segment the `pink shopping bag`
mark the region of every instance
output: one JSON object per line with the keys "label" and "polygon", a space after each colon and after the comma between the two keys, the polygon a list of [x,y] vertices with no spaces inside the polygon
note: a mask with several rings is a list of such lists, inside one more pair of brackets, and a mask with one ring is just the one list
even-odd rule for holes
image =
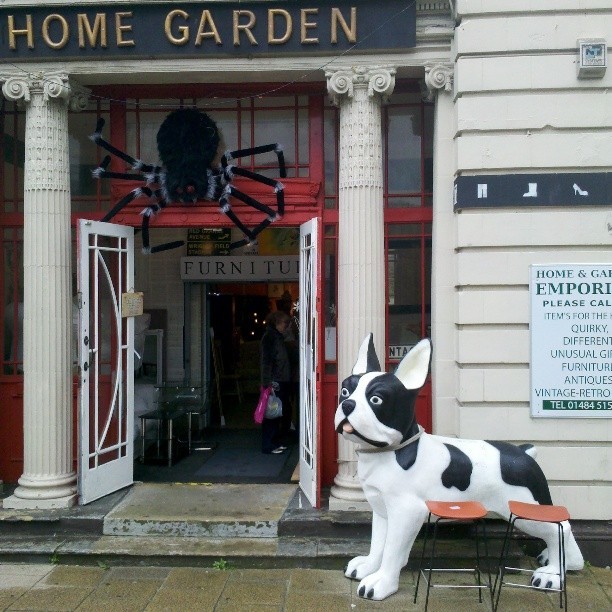
{"label": "pink shopping bag", "polygon": [[268,403],[268,399],[271,391],[271,387],[260,386],[260,395],[258,403],[253,415],[256,423],[261,424],[263,421],[266,409]]}

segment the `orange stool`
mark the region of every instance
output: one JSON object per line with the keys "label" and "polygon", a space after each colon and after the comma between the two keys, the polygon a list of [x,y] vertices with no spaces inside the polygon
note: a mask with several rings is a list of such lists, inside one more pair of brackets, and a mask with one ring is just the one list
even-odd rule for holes
{"label": "orange stool", "polygon": [[[414,598],[414,603],[416,603],[421,575],[427,584],[427,592],[425,606],[427,611],[430,588],[478,588],[479,602],[482,603],[482,589],[488,589],[492,605],[493,603],[493,592],[490,571],[487,565],[488,584],[481,584],[481,563],[478,529],[481,525],[485,551],[485,558],[488,557],[488,551],[485,525],[483,520],[487,513],[483,505],[475,501],[448,502],[432,501],[427,501],[426,504],[429,511],[428,520],[425,526],[425,533],[422,552],[418,569]],[[475,526],[476,560],[476,565],[475,569],[461,568],[433,568],[438,526],[440,520],[459,522],[474,522]],[[432,583],[432,572],[465,572],[474,573],[476,578],[476,584],[463,584],[463,585]],[[429,569],[426,575],[423,565],[427,543],[431,516],[435,517]]]}
{"label": "orange stool", "polygon": [[[565,551],[562,522],[569,520],[570,516],[568,511],[564,506],[545,505],[515,501],[509,501],[510,516],[502,548],[499,565],[499,570],[494,589],[497,593],[493,610],[497,610],[502,587],[507,586],[534,589],[545,591],[560,592],[560,608],[567,610],[567,598],[565,574]],[[512,533],[518,519],[557,524],[559,548],[559,575],[561,587],[559,589],[539,587],[529,585],[504,582],[506,570],[511,570],[515,572],[528,572],[532,574],[532,570],[520,568],[509,567],[505,566],[509,551]],[[496,588],[499,580],[499,589]]]}

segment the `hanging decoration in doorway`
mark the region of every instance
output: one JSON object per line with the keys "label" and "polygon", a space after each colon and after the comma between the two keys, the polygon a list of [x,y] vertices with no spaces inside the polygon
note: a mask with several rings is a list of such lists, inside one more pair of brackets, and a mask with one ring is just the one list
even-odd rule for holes
{"label": "hanging decoration in doorway", "polygon": [[[243,234],[244,238],[231,244],[230,249],[253,244],[258,234],[272,223],[282,217],[284,210],[284,187],[282,183],[263,175],[229,163],[243,157],[270,152],[277,154],[280,178],[287,177],[282,147],[277,143],[226,152],[219,159],[221,139],[217,124],[205,113],[193,108],[182,108],[170,113],[163,122],[157,134],[157,144],[159,156],[162,165],[158,166],[143,162],[118,149],[102,138],[103,118],[98,119],[95,133],[90,137],[98,146],[109,153],[92,173],[95,178],[101,179],[105,178],[142,181],[142,185],[134,189],[115,204],[101,221],[109,221],[132,201],[141,197],[149,198],[150,203],[142,212],[143,253],[154,253],[183,246],[184,241],[176,241],[150,247],[149,232],[150,218],[170,204],[194,205],[200,200],[219,203],[220,209]],[[276,209],[271,207],[236,189],[232,183],[235,176],[241,176],[270,186],[276,194]],[[243,223],[232,209],[230,202],[232,196],[262,213],[265,217],[255,227],[249,228]],[[134,173],[108,171],[112,154],[129,164]]]}

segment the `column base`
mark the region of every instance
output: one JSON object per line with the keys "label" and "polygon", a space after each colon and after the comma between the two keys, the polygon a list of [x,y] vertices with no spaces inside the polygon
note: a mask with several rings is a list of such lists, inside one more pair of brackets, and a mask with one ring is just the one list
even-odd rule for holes
{"label": "column base", "polygon": [[6,498],[2,502],[2,504],[5,509],[44,509],[67,508],[76,505],[78,497],[76,493],[69,495],[70,496],[48,499],[39,499],[23,498],[12,495]]}
{"label": "column base", "polygon": [[365,499],[364,501],[343,499],[333,495],[333,488],[331,489],[329,500],[329,510],[348,511],[369,512],[373,511],[370,505]]}
{"label": "column base", "polygon": [[71,507],[77,503],[76,478],[75,473],[34,478],[28,475],[22,475],[18,481],[19,485],[12,494],[3,501],[3,507],[13,509],[42,509],[65,508]]}
{"label": "column base", "polygon": [[365,497],[364,493],[356,473],[356,465],[352,462],[347,462],[341,467],[341,472],[334,478],[334,485],[330,488],[329,507],[330,510],[362,511],[371,511],[371,508]]}

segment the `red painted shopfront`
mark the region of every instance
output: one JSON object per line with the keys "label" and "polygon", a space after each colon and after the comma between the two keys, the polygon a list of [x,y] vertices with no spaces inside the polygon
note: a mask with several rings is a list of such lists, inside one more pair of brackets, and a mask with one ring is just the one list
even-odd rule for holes
{"label": "red painted shopfront", "polygon": [[[72,216],[73,228],[79,218],[100,219],[120,197],[134,187],[127,181],[110,181],[108,188],[92,178],[89,171],[99,163],[101,154],[87,138],[100,115],[107,119],[106,136],[115,146],[143,159],[150,158],[155,129],[167,113],[179,106],[196,106],[212,115],[225,132],[228,148],[258,145],[276,141],[283,142],[288,168],[288,178],[283,180],[285,187],[285,215],[274,226],[296,228],[314,217],[321,217],[323,225],[320,274],[321,346],[325,343],[326,328],[341,327],[343,321],[335,321],[338,224],[337,200],[338,112],[328,101],[324,81],[284,87],[276,83],[251,85],[199,84],[177,86],[119,86],[94,88],[87,111],[70,115]],[[433,114],[431,105],[421,100],[417,81],[398,82],[390,103],[383,108],[386,249],[387,263],[387,368],[391,368],[414,339],[430,334],[431,224]],[[0,257],[4,274],[0,304],[2,359],[0,380],[0,481],[15,483],[23,471],[23,359],[20,344],[20,306],[23,300],[23,164],[24,112],[11,102],[2,102],[2,201],[0,205],[1,242]],[[332,426],[338,395],[337,365],[333,358],[322,361],[319,415],[320,480],[323,487],[331,485],[337,472],[337,436]],[[171,205],[155,218],[150,227],[180,228],[231,227],[231,223],[215,203],[203,202],[191,207]],[[429,381],[420,395],[417,407],[418,421],[431,431],[431,385]],[[118,223],[140,227],[142,202],[134,201],[113,220]],[[273,173],[272,161],[246,157],[240,163],[255,172]],[[247,226],[259,223],[261,214],[238,203],[233,208]],[[249,194],[273,206],[275,197],[263,186],[248,184]],[[76,458],[77,386],[74,382],[74,446]],[[113,170],[124,171],[120,161],[113,159]]]}

